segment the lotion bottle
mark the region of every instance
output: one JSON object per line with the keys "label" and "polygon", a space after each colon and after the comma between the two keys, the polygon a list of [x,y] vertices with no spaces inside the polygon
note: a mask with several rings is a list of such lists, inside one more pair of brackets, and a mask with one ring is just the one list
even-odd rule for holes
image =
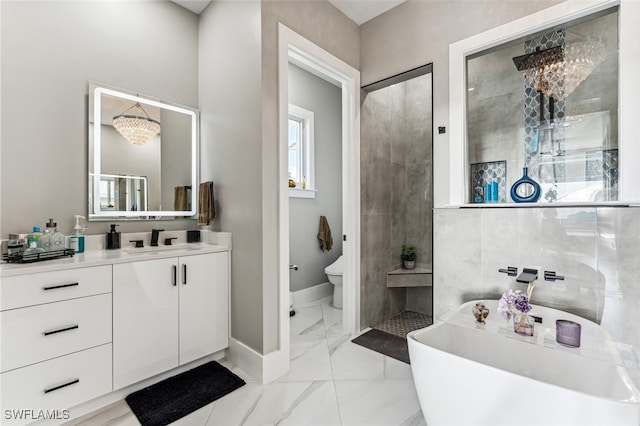
{"label": "lotion bottle", "polygon": [[70,247],[76,253],[84,253],[84,236],[82,233],[82,228],[80,225],[80,218],[84,219],[86,217],[79,215],[75,215],[76,223],[74,227],[74,235],[70,237],[69,241]]}

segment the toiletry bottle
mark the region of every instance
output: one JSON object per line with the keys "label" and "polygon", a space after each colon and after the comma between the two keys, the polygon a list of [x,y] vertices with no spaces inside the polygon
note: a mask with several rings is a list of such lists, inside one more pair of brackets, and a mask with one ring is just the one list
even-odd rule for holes
{"label": "toiletry bottle", "polygon": [[110,224],[111,228],[110,232],[106,233],[106,249],[119,249],[120,247],[120,232],[116,231],[115,227],[120,225],[114,224]]}
{"label": "toiletry bottle", "polygon": [[74,227],[74,235],[70,237],[69,242],[70,248],[74,250],[75,253],[84,253],[84,236],[82,233],[82,228],[80,225],[80,219],[85,217],[80,215],[75,215],[76,223]]}
{"label": "toiletry bottle", "polygon": [[491,199],[494,203],[495,202],[499,201],[499,192],[498,183],[497,181],[493,181],[491,184]]}
{"label": "toiletry bottle", "polygon": [[40,226],[34,226],[32,236],[36,243],[37,244],[41,236]]}
{"label": "toiletry bottle", "polygon": [[478,180],[474,189],[474,203],[482,203],[484,200],[484,192],[482,184],[483,183],[479,180]]}
{"label": "toiletry bottle", "polygon": [[47,230],[49,231],[51,235],[53,235],[55,231],[55,228],[57,225],[52,218],[49,218],[49,220],[45,226],[45,231]]}
{"label": "toiletry bottle", "polygon": [[61,250],[65,248],[65,236],[58,230],[57,223],[51,218],[49,218],[49,222],[46,225],[45,233],[48,232],[51,237],[51,242],[49,246],[44,248],[48,251],[55,250]]}
{"label": "toiletry bottle", "polygon": [[[23,255],[29,255],[46,252],[45,251],[45,250],[37,245],[37,243],[34,237],[30,236],[28,240],[28,248],[24,250]],[[36,228],[35,226],[34,229]]]}
{"label": "toiletry bottle", "polygon": [[37,246],[44,249],[45,251],[49,251],[53,250],[53,238],[49,229],[50,228],[45,228],[44,234],[41,235],[37,243]]}
{"label": "toiletry bottle", "polygon": [[53,249],[56,250],[63,250],[65,247],[65,243],[66,239],[64,234],[58,230],[57,223],[53,225],[55,225],[54,231],[55,230],[52,236],[53,238]]}

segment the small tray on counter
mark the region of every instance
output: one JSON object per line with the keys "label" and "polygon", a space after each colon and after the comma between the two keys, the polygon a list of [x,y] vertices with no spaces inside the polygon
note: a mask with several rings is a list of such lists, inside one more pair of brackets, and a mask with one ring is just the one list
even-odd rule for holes
{"label": "small tray on counter", "polygon": [[72,249],[62,249],[60,250],[48,251],[44,252],[34,253],[29,254],[19,253],[14,253],[10,254],[6,253],[2,255],[2,261],[9,263],[30,263],[49,260],[57,259],[67,257],[73,257],[76,252]]}

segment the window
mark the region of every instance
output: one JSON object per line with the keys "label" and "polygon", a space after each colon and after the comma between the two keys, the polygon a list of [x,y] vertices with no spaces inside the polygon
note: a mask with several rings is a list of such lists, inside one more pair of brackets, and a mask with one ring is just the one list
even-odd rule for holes
{"label": "window", "polygon": [[[523,168],[527,168],[527,173],[539,186],[537,203],[566,202],[605,202],[618,200],[618,14],[615,8],[588,19],[553,27],[467,57],[467,131],[470,203],[510,202],[509,190],[523,174]],[[488,197],[488,184],[497,184],[497,196]],[[534,192],[531,184],[529,193],[515,194],[526,197]]]}
{"label": "window", "polygon": [[288,178],[295,183],[295,188],[290,183],[290,196],[296,197],[315,198],[314,171],[314,147],[313,143],[314,127],[314,113],[294,105],[289,105],[288,128]]}

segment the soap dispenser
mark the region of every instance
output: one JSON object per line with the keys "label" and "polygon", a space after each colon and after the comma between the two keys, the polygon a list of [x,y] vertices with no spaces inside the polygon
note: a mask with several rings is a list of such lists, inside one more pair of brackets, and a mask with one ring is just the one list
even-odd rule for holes
{"label": "soap dispenser", "polygon": [[70,248],[74,250],[75,253],[84,253],[84,236],[82,233],[82,228],[80,225],[80,218],[84,219],[85,217],[81,215],[75,215],[76,223],[74,227],[74,235],[69,238],[69,242]]}
{"label": "soap dispenser", "polygon": [[110,232],[106,233],[106,249],[119,249],[120,247],[120,232],[117,232],[116,229],[117,224],[110,224],[111,228]]}

